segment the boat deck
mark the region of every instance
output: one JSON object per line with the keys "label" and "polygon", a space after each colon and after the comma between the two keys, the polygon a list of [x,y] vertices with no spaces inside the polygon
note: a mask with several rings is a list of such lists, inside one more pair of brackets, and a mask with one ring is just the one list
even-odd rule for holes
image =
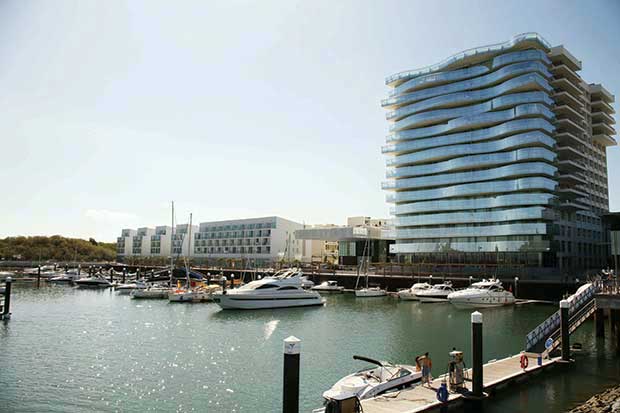
{"label": "boat deck", "polygon": [[[442,403],[437,400],[436,391],[447,377],[441,376],[432,381],[431,388],[420,386],[362,401],[363,413],[412,413],[433,411],[442,407]],[[541,366],[537,365],[537,354],[527,353],[529,360],[529,367],[523,371],[520,366],[520,354],[496,361],[491,361],[483,366],[484,386],[484,391],[488,393],[495,388],[510,381],[523,379],[556,363],[561,358],[544,359]],[[450,393],[448,403],[451,404],[463,401],[464,397],[461,393]],[[472,381],[465,381],[467,389],[471,390]],[[466,369],[466,377],[471,377],[471,369]]]}

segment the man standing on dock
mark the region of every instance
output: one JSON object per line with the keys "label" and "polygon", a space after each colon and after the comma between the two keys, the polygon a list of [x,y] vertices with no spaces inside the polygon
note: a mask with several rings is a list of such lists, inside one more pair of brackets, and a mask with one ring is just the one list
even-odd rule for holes
{"label": "man standing on dock", "polygon": [[431,385],[431,377],[432,361],[430,357],[428,352],[426,352],[424,356],[422,358],[422,381],[423,385],[427,384],[429,388]]}

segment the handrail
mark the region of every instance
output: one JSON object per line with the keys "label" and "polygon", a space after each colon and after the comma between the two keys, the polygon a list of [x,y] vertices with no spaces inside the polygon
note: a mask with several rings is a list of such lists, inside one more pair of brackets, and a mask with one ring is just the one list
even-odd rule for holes
{"label": "handrail", "polygon": [[[592,300],[587,304],[574,315],[570,318],[569,323],[569,334],[576,330],[580,326],[589,318],[596,309],[596,304],[595,300]],[[561,337],[561,331],[562,330],[558,329],[551,334],[552,343],[550,347],[543,352],[543,358],[547,355],[557,347],[561,341],[557,340]]]}

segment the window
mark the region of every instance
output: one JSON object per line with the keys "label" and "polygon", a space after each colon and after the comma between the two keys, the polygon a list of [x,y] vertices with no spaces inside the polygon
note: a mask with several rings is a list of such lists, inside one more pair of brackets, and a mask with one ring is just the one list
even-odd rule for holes
{"label": "window", "polygon": [[256,288],[256,290],[263,289],[270,289],[278,287],[276,286],[278,285],[270,284],[264,284]]}
{"label": "window", "polygon": [[280,291],[283,290],[298,290],[298,288],[294,286],[284,286],[277,289]]}

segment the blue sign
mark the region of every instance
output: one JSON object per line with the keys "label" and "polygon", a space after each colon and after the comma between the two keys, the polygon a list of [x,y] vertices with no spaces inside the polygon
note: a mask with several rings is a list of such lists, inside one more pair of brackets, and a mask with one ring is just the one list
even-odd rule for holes
{"label": "blue sign", "polygon": [[548,349],[552,347],[553,343],[553,339],[550,337],[546,340],[545,344],[545,348]]}

